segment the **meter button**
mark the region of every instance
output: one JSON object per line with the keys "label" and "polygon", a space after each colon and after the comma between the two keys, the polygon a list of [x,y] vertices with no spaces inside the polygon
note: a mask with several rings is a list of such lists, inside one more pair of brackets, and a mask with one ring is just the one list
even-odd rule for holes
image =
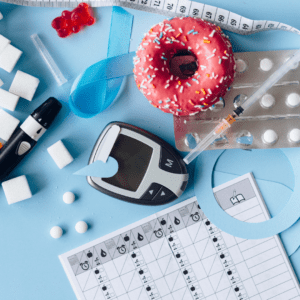
{"label": "meter button", "polygon": [[161,154],[159,166],[162,170],[172,173],[181,174],[182,172],[181,167],[177,159],[165,149],[163,148],[161,148]]}
{"label": "meter button", "polygon": [[161,185],[156,183],[152,183],[150,186],[141,198],[143,200],[147,200],[151,201],[156,195],[161,188],[162,187]]}
{"label": "meter button", "polygon": [[188,181],[184,181],[180,189],[183,191],[185,191],[186,187],[187,187]]}
{"label": "meter button", "polygon": [[175,194],[165,187],[162,187],[153,199],[153,201],[161,202],[170,201],[172,199],[173,199],[177,198]]}

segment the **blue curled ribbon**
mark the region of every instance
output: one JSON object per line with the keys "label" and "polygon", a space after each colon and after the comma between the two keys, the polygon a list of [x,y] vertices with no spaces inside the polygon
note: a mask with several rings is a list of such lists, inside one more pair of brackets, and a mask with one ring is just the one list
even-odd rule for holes
{"label": "blue curled ribbon", "polygon": [[89,67],[76,78],[72,86],[69,99],[69,105],[72,111],[78,116],[84,118],[90,118],[95,116],[106,109],[115,99],[121,87],[124,77],[133,73],[133,59],[135,52],[128,53],[129,49],[133,20],[133,15],[132,15],[120,7],[113,7],[112,14],[110,32],[107,55],[108,58],[100,61]]}

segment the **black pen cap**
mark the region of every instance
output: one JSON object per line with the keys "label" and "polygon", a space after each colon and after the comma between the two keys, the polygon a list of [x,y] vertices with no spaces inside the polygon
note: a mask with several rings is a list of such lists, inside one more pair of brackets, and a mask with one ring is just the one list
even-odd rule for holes
{"label": "black pen cap", "polygon": [[36,121],[46,129],[48,129],[53,122],[62,107],[62,105],[58,100],[53,97],[51,97],[47,100],[41,105],[36,109],[34,111],[31,115]]}

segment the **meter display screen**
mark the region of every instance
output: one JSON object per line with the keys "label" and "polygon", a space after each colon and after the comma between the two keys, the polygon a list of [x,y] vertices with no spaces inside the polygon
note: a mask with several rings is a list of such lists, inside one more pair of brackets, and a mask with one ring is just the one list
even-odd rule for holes
{"label": "meter display screen", "polygon": [[137,140],[125,135],[120,134],[117,139],[110,154],[110,156],[116,159],[118,163],[119,167],[118,171],[113,177],[107,178],[102,178],[103,181],[116,187],[128,190],[134,192],[137,190],[141,182],[144,177],[146,172],[152,155],[153,149],[149,146]]}

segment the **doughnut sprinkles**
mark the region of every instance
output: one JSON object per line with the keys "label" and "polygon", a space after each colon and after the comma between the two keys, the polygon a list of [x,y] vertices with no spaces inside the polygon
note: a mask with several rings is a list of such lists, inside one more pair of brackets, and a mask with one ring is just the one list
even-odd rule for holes
{"label": "doughnut sprinkles", "polygon": [[194,115],[201,111],[205,111],[223,98],[232,83],[234,79],[236,65],[235,64],[231,43],[219,27],[209,22],[197,18],[187,17],[183,17],[166,20],[154,26],[145,36],[138,48],[134,61],[134,77],[138,87],[152,105],[167,113],[171,113],[178,116]]}

